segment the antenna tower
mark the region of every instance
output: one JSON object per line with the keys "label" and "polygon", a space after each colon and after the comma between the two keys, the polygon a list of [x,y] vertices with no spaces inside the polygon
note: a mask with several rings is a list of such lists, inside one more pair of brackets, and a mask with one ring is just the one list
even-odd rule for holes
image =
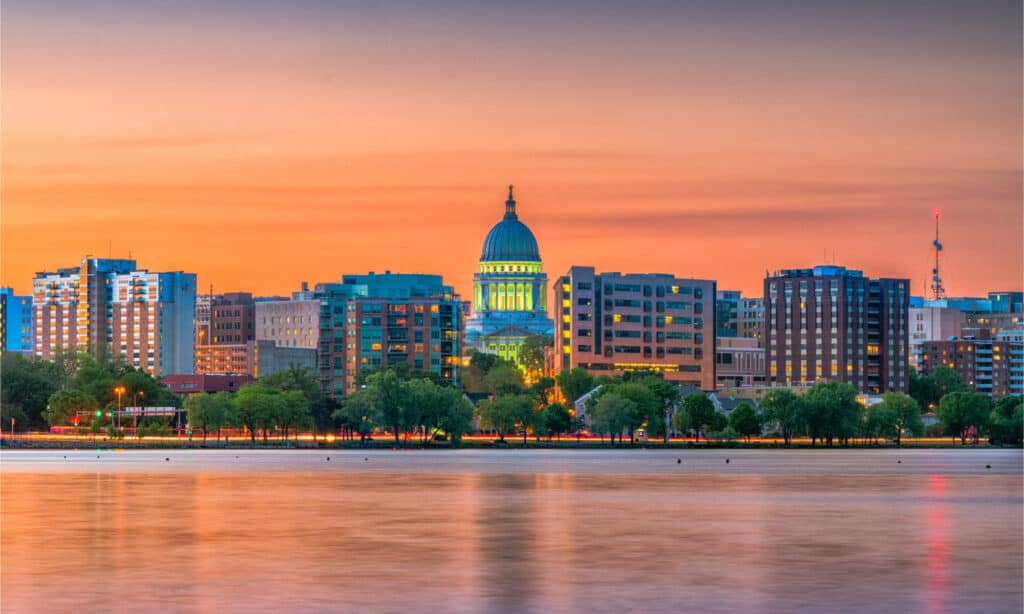
{"label": "antenna tower", "polygon": [[937,208],[934,212],[935,220],[935,237],[933,241],[934,253],[934,262],[932,270],[932,276],[931,291],[933,300],[938,300],[945,297],[945,290],[943,286],[940,271],[940,256],[943,248],[940,241],[939,228],[939,223],[941,211]]}

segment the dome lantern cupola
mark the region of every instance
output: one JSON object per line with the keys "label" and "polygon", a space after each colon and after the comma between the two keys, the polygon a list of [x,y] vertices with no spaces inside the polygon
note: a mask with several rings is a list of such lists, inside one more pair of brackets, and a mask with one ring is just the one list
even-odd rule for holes
{"label": "dome lantern cupola", "polygon": [[503,219],[491,229],[485,240],[480,260],[482,262],[541,262],[537,241],[531,230],[519,220],[516,211],[516,202],[513,197],[513,186],[509,184],[509,193],[505,205],[505,211]]}

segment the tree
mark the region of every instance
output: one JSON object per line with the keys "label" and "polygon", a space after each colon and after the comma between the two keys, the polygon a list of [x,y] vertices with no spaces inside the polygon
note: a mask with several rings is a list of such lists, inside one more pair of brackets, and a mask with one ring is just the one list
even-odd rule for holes
{"label": "tree", "polygon": [[187,412],[189,423],[203,430],[203,440],[205,441],[209,431],[215,431],[219,442],[222,428],[230,422],[233,405],[230,393],[221,391],[215,394],[194,394],[186,398],[183,405]]}
{"label": "tree", "polygon": [[373,430],[375,409],[374,404],[373,393],[367,389],[354,392],[344,399],[336,410],[332,414],[332,418],[340,423],[343,429],[351,433],[359,433],[362,444]]}
{"label": "tree", "polygon": [[897,445],[901,445],[902,436],[905,431],[914,437],[919,437],[923,432],[924,427],[921,417],[921,408],[913,398],[905,394],[897,392],[888,392],[883,394],[881,405],[888,411],[892,412],[895,416],[895,422],[896,428],[893,434]]}
{"label": "tree", "polygon": [[556,381],[566,400],[571,407],[578,399],[596,387],[595,377],[586,370],[580,367],[576,367],[572,369],[561,371],[556,377]]}
{"label": "tree", "polygon": [[[268,419],[273,413],[271,396],[280,392],[253,382],[244,386],[237,391],[232,399],[234,406],[234,415],[240,424],[249,430],[252,443],[256,442],[256,434],[261,425],[266,425]],[[264,440],[266,440],[266,428],[264,428]]]}
{"label": "tree", "polygon": [[591,412],[591,423],[593,428],[599,432],[609,434],[613,445],[617,434],[621,443],[623,429],[631,428],[635,424],[637,413],[636,403],[613,392],[600,395]]}
{"label": "tree", "polygon": [[946,434],[960,437],[961,444],[964,445],[972,427],[979,433],[985,426],[990,410],[988,397],[972,391],[958,391],[949,393],[942,397],[938,409],[937,416]]}
{"label": "tree", "polygon": [[482,403],[480,415],[482,422],[488,427],[496,431],[499,436],[499,441],[504,442],[506,434],[513,431],[518,424],[525,424],[529,422],[533,411],[533,401],[529,396],[522,394],[513,394],[511,395],[500,395]]}
{"label": "tree", "polygon": [[1016,396],[1006,396],[999,399],[995,402],[995,406],[989,417],[989,429],[992,442],[1002,444],[1018,444],[1022,442],[1024,432],[1024,396],[1018,395]]}
{"label": "tree", "polygon": [[536,373],[543,371],[544,365],[544,349],[553,346],[553,338],[548,335],[529,335],[524,340],[519,353],[519,359],[524,368],[529,372]]}
{"label": "tree", "polygon": [[[661,412],[660,421],[652,419],[648,427],[651,434],[662,433],[665,443],[669,443],[669,421],[671,417],[671,412],[678,402],[680,398],[679,388],[675,385],[664,380],[663,376],[649,376],[642,379],[641,383],[659,400]],[[655,424],[659,424],[658,428],[650,428]]]}
{"label": "tree", "polygon": [[545,407],[555,401],[555,382],[554,378],[548,377],[541,377],[529,387],[529,394],[534,397],[538,407]]}
{"label": "tree", "polygon": [[659,397],[642,383],[635,382],[608,385],[601,388],[599,395],[613,394],[633,402],[633,412],[623,425],[632,439],[633,431],[646,423],[649,432],[657,436],[661,436],[665,430],[663,405]]}
{"label": "tree", "polygon": [[525,387],[523,381],[522,372],[514,366],[502,365],[495,367],[489,371],[485,377],[485,382],[489,390],[496,395],[517,395],[525,392]]}
{"label": "tree", "polygon": [[692,419],[686,410],[684,406],[680,406],[673,417],[673,425],[678,432],[685,433],[689,431],[692,427]]}
{"label": "tree", "polygon": [[28,358],[14,352],[4,352],[0,361],[0,418],[5,424],[9,424],[11,417],[15,418],[17,424],[24,428],[28,428],[34,425],[41,426],[45,420],[43,413],[47,406],[48,399],[59,389],[59,376],[57,368],[53,363],[36,358]]}
{"label": "tree", "polygon": [[751,435],[760,435],[762,427],[762,419],[752,407],[744,402],[733,409],[729,417],[729,424],[736,433],[746,438],[749,443]]}
{"label": "tree", "polygon": [[462,437],[470,431],[473,418],[474,410],[471,402],[456,389],[449,387],[442,387],[441,390],[446,410],[441,416],[437,426],[448,435],[451,446],[456,446],[460,445]]}
{"label": "tree", "polygon": [[394,441],[396,446],[400,444],[400,431],[405,430],[409,425],[409,411],[410,407],[408,389],[405,385],[392,370],[385,370],[372,374],[367,380],[368,389],[372,391],[377,413],[382,424],[393,431]]}
{"label": "tree", "polygon": [[546,430],[549,437],[553,435],[558,436],[559,440],[561,435],[567,433],[572,429],[573,421],[572,416],[566,406],[560,403],[554,403],[547,405],[544,409]]}
{"label": "tree", "polygon": [[896,438],[899,432],[898,421],[898,414],[895,408],[891,405],[881,402],[868,407],[862,429],[862,433],[865,438],[875,441],[880,438]]}
{"label": "tree", "polygon": [[314,441],[318,432],[325,432],[333,428],[332,413],[335,408],[335,403],[323,393],[321,386],[315,377],[309,372],[308,367],[294,363],[290,363],[287,369],[271,373],[259,378],[259,382],[264,385],[284,391],[295,390],[301,392],[306,400],[307,408],[314,430]]}
{"label": "tree", "polygon": [[791,445],[793,436],[806,428],[806,416],[800,398],[791,391],[786,389],[777,389],[767,393],[760,403],[761,410],[765,421],[774,424],[782,436],[787,447]]}
{"label": "tree", "polygon": [[835,381],[817,383],[804,397],[807,404],[809,430],[812,438],[821,437],[825,439],[826,445],[831,446],[835,438],[845,443],[862,429],[863,406],[857,401],[857,390],[849,384]]}
{"label": "tree", "polygon": [[690,420],[691,427],[696,433],[698,443],[702,433],[706,432],[709,426],[713,428],[716,422],[714,415],[718,414],[713,404],[707,396],[701,393],[695,393],[686,396],[682,402],[682,408],[686,413]]}
{"label": "tree", "polygon": [[56,391],[49,399],[46,408],[43,412],[43,418],[52,426],[70,424],[77,412],[84,412],[92,416],[99,406],[95,398],[79,390],[71,389]]}

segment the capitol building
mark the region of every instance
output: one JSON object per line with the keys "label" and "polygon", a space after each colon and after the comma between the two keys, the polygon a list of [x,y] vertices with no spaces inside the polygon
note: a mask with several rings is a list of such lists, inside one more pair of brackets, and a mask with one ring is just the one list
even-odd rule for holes
{"label": "capitol building", "polygon": [[472,316],[466,321],[466,348],[498,355],[519,364],[520,350],[525,339],[531,335],[544,335],[549,337],[553,334],[554,324],[547,312],[547,280],[536,239],[531,230],[519,220],[511,184],[503,218],[487,233],[474,281],[474,290]]}

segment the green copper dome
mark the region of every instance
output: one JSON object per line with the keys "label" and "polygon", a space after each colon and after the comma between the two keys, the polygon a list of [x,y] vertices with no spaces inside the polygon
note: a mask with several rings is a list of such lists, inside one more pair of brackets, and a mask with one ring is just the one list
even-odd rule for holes
{"label": "green copper dome", "polygon": [[537,262],[541,260],[537,242],[532,232],[526,225],[519,221],[515,209],[516,203],[512,195],[512,186],[510,185],[504,218],[490,230],[484,242],[483,249],[480,261],[502,261]]}

